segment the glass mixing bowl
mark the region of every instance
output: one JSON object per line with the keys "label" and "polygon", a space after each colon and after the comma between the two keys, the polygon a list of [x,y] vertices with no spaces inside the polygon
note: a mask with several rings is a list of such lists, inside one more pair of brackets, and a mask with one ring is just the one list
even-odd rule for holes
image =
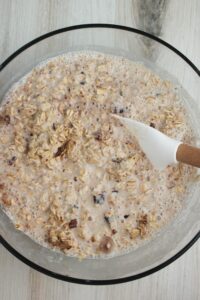
{"label": "glass mixing bowl", "polygon": [[[11,55],[0,67],[0,102],[11,85],[42,61],[57,55],[71,51],[84,50],[94,50],[126,57],[130,59],[142,62],[165,77],[172,76],[175,81],[181,84],[184,90],[184,98],[189,109],[197,137],[200,137],[200,115],[198,98],[200,94],[200,72],[189,59],[169,44],[154,36],[136,29],[121,26],[105,24],[89,24],[64,28],[48,33],[30,42]],[[185,252],[200,236],[200,203],[199,199],[200,187],[199,183],[194,183],[189,195],[185,201],[185,206],[177,218],[152,240],[139,248],[123,255],[106,259],[86,259],[82,261],[53,251],[45,248],[36,243],[21,232],[15,229],[8,217],[0,209],[0,241],[11,253],[33,268],[53,277],[72,282],[90,284],[110,284],[124,282],[140,278],[159,270],[173,261]]]}

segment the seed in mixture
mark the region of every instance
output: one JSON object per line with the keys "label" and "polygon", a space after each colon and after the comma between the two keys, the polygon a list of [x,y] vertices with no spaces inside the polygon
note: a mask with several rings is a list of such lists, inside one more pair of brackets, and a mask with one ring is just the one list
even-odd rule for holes
{"label": "seed in mixture", "polygon": [[188,114],[173,83],[160,77],[142,64],[120,57],[91,52],[74,52],[53,58],[37,66],[28,74],[8,91],[0,108],[0,205],[11,219],[17,230],[21,230],[41,245],[57,251],[61,251],[70,256],[83,257],[118,255],[141,246],[172,221],[183,208],[197,169],[181,164],[170,166],[161,171],[155,170],[140,148],[137,141],[117,119],[112,117],[113,113],[137,120],[156,128],[171,137],[187,143],[193,143],[195,139]]}

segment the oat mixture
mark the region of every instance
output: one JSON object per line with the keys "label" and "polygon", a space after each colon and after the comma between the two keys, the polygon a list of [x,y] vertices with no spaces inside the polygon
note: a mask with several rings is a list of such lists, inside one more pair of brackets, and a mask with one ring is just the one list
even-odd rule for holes
{"label": "oat mixture", "polygon": [[81,52],[57,57],[35,68],[17,85],[7,94],[4,104],[0,107],[0,204],[18,229],[24,232],[40,244],[71,255],[82,257],[101,255],[116,255],[142,244],[144,239],[150,239],[157,231],[174,218],[182,206],[195,168],[180,164],[168,167],[163,171],[155,170],[143,153],[135,140],[117,119],[111,117],[110,113],[133,118],[155,127],[171,137],[190,143],[193,136],[184,107],[181,103],[176,88],[168,81],[164,80],[142,65],[120,57],[115,57],[98,53]]}

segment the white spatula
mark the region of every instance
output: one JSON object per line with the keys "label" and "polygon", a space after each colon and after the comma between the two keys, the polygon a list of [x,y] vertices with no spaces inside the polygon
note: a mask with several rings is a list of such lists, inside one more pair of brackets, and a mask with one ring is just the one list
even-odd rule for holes
{"label": "white spatula", "polygon": [[127,118],[112,114],[112,116],[120,120],[121,123],[129,130],[131,134],[135,136],[141,148],[156,169],[163,170],[167,165],[173,164],[178,162],[182,162],[193,166],[200,167],[200,149],[183,143],[179,141],[173,139],[167,136],[156,129],[137,121]]}

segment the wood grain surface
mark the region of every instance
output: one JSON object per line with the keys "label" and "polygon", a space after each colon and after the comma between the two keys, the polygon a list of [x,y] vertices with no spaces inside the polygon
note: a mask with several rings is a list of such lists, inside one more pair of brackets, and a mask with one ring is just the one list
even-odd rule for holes
{"label": "wood grain surface", "polygon": [[[200,68],[200,0],[181,0],[177,1],[169,0],[66,0],[0,0],[0,63],[14,51],[24,44],[36,37],[49,31],[70,25],[94,22],[122,24],[142,29],[158,35],[175,46],[185,54]],[[121,299],[144,300],[149,299],[166,300],[195,300],[200,299],[200,241],[198,241],[189,251],[176,261],[164,269],[148,277],[129,283],[110,286],[86,286],[67,283],[48,277],[33,270],[18,260],[0,245],[0,300],[60,300],[67,299],[76,300],[81,299],[88,300]]]}

